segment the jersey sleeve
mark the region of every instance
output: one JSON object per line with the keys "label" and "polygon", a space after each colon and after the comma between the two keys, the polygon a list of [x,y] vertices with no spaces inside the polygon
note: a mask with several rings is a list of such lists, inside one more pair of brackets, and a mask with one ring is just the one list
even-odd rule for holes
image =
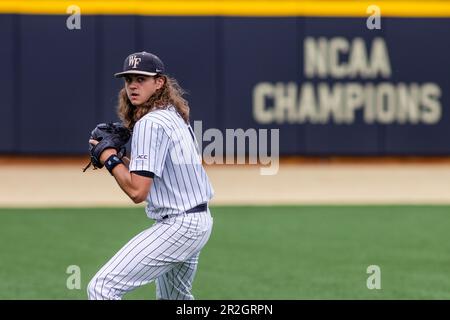
{"label": "jersey sleeve", "polygon": [[161,177],[169,146],[170,139],[162,126],[150,120],[144,120],[137,123],[133,131],[131,150],[131,157],[129,167],[129,172],[135,172],[141,175],[145,175],[145,172],[149,172],[148,176],[153,177],[153,175]]}

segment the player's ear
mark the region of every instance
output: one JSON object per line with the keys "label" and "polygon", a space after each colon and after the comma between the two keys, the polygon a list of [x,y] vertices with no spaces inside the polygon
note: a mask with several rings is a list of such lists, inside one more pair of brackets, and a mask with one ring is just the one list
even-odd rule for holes
{"label": "player's ear", "polygon": [[158,89],[162,88],[166,80],[163,76],[157,76],[156,78],[155,76],[156,85],[157,89]]}

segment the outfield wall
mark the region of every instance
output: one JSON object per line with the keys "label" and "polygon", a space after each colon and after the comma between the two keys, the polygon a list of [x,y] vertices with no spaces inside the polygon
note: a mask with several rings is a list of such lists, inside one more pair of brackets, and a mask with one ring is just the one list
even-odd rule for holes
{"label": "outfield wall", "polygon": [[112,77],[120,69],[124,58],[130,52],[145,50],[156,53],[165,61],[168,73],[175,77],[189,92],[193,120],[202,120],[203,131],[209,128],[280,129],[280,154],[289,155],[450,155],[450,145],[446,139],[450,134],[449,94],[450,90],[450,4],[446,1],[409,3],[394,1],[381,1],[381,29],[367,29],[367,3],[356,4],[343,1],[294,2],[297,6],[289,7],[289,2],[280,1],[276,6],[259,1],[219,1],[212,7],[198,1],[178,2],[158,2],[153,8],[149,2],[131,1],[129,6],[109,6],[113,1],[99,1],[106,5],[94,7],[86,1],[79,1],[81,10],[81,29],[68,29],[67,1],[53,2],[23,1],[21,6],[7,2],[0,4],[0,68],[3,72],[0,83],[3,98],[0,110],[0,154],[86,154],[86,138],[96,123],[115,119],[116,95],[123,82]]}

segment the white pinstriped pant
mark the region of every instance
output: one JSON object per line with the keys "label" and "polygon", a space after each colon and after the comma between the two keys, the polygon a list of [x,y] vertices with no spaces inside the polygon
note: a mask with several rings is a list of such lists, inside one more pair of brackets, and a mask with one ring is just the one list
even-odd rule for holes
{"label": "white pinstriped pant", "polygon": [[155,222],[150,228],[145,230],[133,238],[104,265],[91,280],[88,286],[88,299],[93,300],[120,300],[125,293],[156,280],[156,291],[157,299],[180,300],[193,300],[194,298],[191,292],[192,284],[197,268],[200,251],[209,239],[212,228],[213,220],[208,209],[207,211],[182,215]]}

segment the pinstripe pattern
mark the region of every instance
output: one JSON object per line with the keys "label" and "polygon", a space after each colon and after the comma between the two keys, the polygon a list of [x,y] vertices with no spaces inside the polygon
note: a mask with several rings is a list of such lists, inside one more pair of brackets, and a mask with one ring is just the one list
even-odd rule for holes
{"label": "pinstripe pattern", "polygon": [[124,294],[138,287],[149,283],[157,279],[157,297],[161,299],[193,299],[191,291],[193,279],[197,268],[198,258],[201,250],[208,240],[212,229],[212,218],[209,211],[177,216],[159,222],[155,222],[153,226],[142,232],[131,240],[101,268],[88,285],[88,293],[89,299],[104,300],[120,300]]}
{"label": "pinstripe pattern", "polygon": [[192,130],[177,113],[174,107],[170,106],[166,109],[150,112],[136,123],[133,134],[130,167],[130,171],[146,171],[154,173],[153,183],[147,201],[146,214],[153,219],[159,219],[166,215],[176,215],[188,210],[202,203],[208,202],[212,197],[214,192],[198,155],[198,145]]}
{"label": "pinstripe pattern", "polygon": [[192,300],[193,298],[191,293],[192,283],[193,282],[197,267],[199,254],[197,253],[185,262],[178,264],[168,272],[162,275],[156,279],[156,289],[157,299],[170,300]]}

